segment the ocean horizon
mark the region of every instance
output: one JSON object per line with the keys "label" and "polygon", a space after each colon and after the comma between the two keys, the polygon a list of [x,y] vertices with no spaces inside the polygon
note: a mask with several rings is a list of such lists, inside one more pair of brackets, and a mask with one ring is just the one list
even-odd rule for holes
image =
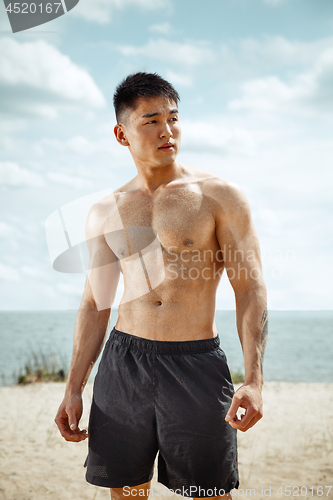
{"label": "ocean horizon", "polygon": [[[271,310],[269,314],[269,333],[265,357],[264,370],[265,381],[313,382],[333,383],[333,310],[301,311],[287,311]],[[71,357],[74,327],[77,311],[48,311],[0,311],[0,385],[12,385],[16,383],[18,375],[23,372],[25,365],[32,357],[33,353],[47,355],[52,353],[57,360],[61,368],[68,369]],[[222,348],[226,354],[230,370],[244,372],[242,351],[236,328],[236,314],[234,310],[217,310],[215,319]],[[112,310],[109,332],[117,321],[117,310]],[[92,380],[97,370],[99,359],[89,379]]]}

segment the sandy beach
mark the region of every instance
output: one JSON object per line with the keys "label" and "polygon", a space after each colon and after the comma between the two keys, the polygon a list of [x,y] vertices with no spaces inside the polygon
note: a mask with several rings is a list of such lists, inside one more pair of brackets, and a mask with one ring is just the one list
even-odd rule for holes
{"label": "sandy beach", "polygon": [[[248,497],[279,499],[288,497],[313,498],[333,498],[333,384],[320,384],[266,383],[264,387],[264,418],[254,427],[245,433],[238,433],[239,451],[240,489],[233,492],[234,498]],[[0,500],[32,500],[39,499],[62,500],[101,500],[110,498],[109,490],[95,487],[86,483],[83,465],[87,450],[87,442],[77,444],[65,442],[60,436],[53,419],[64,392],[64,384],[47,383],[24,386],[0,387]],[[169,498],[169,492],[153,478],[151,499]],[[81,425],[87,426],[92,387],[89,383],[84,394],[84,412]]]}

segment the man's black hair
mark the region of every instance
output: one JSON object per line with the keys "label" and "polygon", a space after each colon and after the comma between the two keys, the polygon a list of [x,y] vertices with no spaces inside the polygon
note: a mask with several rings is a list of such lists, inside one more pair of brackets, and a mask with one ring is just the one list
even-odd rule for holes
{"label": "man's black hair", "polygon": [[132,74],[125,78],[117,87],[113,97],[113,101],[117,122],[120,123],[124,112],[135,109],[136,100],[139,98],[160,97],[165,98],[178,104],[180,98],[178,93],[171,84],[156,73],[152,73],[138,72],[139,73]]}

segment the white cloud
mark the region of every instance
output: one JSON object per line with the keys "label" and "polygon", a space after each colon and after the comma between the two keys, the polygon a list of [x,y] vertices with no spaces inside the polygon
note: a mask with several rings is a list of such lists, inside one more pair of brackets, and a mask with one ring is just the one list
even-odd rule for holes
{"label": "white cloud", "polygon": [[108,155],[114,154],[115,150],[118,150],[118,144],[113,136],[113,128],[109,135],[99,137],[96,141],[92,141],[82,136],[75,136],[66,141],[65,145],[67,149],[71,152],[81,156],[85,156],[93,154],[97,155],[105,153]]}
{"label": "white cloud", "polygon": [[88,155],[94,153],[96,150],[94,143],[81,136],[76,136],[71,138],[67,141],[67,145],[70,150],[75,153],[78,154]]}
{"label": "white cloud", "polygon": [[168,35],[171,33],[172,29],[172,27],[170,23],[166,22],[161,24],[156,24],[152,25],[149,27],[149,31],[156,33],[158,33],[164,35]]}
{"label": "white cloud", "polygon": [[125,56],[132,57],[142,56],[152,58],[168,64],[171,63],[186,66],[195,66],[203,64],[212,64],[215,60],[215,55],[207,42],[191,42],[182,43],[161,39],[156,40],[150,40],[145,46],[139,47],[130,45],[117,47],[121,54]]}
{"label": "white cloud", "polygon": [[56,116],[59,105],[66,106],[77,104],[99,108],[105,106],[105,100],[102,94],[87,71],[72,62],[69,57],[61,53],[57,48],[42,40],[22,43],[10,38],[2,38],[0,42],[0,88],[2,97],[0,104],[3,111],[52,117]]}
{"label": "white cloud", "polygon": [[274,238],[278,234],[280,234],[282,227],[282,222],[288,222],[286,221],[282,221],[279,213],[275,210],[261,206],[255,205],[252,211],[253,220],[258,228],[260,227],[260,233],[270,238]]}
{"label": "white cloud", "polygon": [[239,58],[243,64],[266,71],[272,68],[297,67],[315,63],[320,55],[333,44],[333,38],[331,37],[308,41],[289,40],[282,36],[265,36],[262,40],[250,38],[244,39],[240,41],[237,51],[230,51],[229,46],[221,46],[222,53],[231,58]]}
{"label": "white cloud", "polygon": [[[11,264],[16,263],[16,259],[12,260],[12,257],[18,253],[22,248],[22,230],[15,226],[7,223],[8,222],[0,221],[0,231],[1,251],[2,255],[7,257],[7,263]],[[2,210],[5,215],[5,210],[3,206]]]}
{"label": "white cloud", "polygon": [[81,177],[76,177],[65,174],[58,172],[48,172],[46,175],[49,180],[54,183],[57,184],[70,187],[77,189],[81,189],[83,188],[92,186],[92,182]]}
{"label": "white cloud", "polygon": [[76,285],[75,285],[68,283],[61,282],[56,284],[56,289],[62,293],[69,294],[67,295],[81,296],[83,292],[83,287]]}
{"label": "white cloud", "polygon": [[16,229],[12,226],[2,221],[0,221],[0,239],[6,239],[16,234]]}
{"label": "white cloud", "polygon": [[5,15],[4,7],[2,4],[0,8],[2,11],[0,15],[0,31],[10,31],[11,29],[10,23],[8,18],[6,14]]}
{"label": "white cloud", "polygon": [[19,281],[20,277],[18,272],[14,267],[6,265],[0,263],[0,281]]}
{"label": "white cloud", "polygon": [[49,281],[52,278],[50,274],[37,267],[29,266],[25,265],[20,268],[22,274],[30,278],[33,278],[38,279],[43,281],[45,280]]}
{"label": "white cloud", "polygon": [[30,171],[21,167],[15,163],[11,162],[0,162],[0,185],[10,187],[43,187],[45,184],[43,178],[39,174]]}
{"label": "white cloud", "polygon": [[233,100],[229,103],[229,108],[233,110],[243,109],[247,109],[263,111],[290,112],[305,114],[322,114],[331,113],[333,109],[333,49],[327,49],[322,54],[317,62],[310,71],[304,72],[292,78],[287,82],[276,76],[271,76],[259,79],[255,79],[244,83],[241,88],[243,94],[241,98]]}
{"label": "white cloud", "polygon": [[88,21],[95,22],[102,24],[106,24],[110,22],[112,18],[112,15],[115,10],[119,10],[136,7],[148,10],[153,10],[162,8],[165,9],[169,9],[171,5],[170,0],[94,0],[93,2],[81,1],[73,10],[74,15],[81,17]]}
{"label": "white cloud", "polygon": [[324,52],[333,46],[333,37],[322,38],[309,41],[290,40],[282,36],[264,36],[259,38],[246,38],[230,41],[226,44],[222,44],[215,49],[217,62],[214,66],[215,75],[214,78],[220,78],[221,83],[230,81],[234,84],[238,84],[243,81],[258,77],[259,74],[261,78],[271,75],[281,76],[286,74],[290,79],[299,72],[305,72],[315,65]]}
{"label": "white cloud", "polygon": [[177,73],[171,70],[167,70],[166,73],[166,79],[176,86],[188,87],[192,86],[193,82],[192,78],[187,74],[185,74]]}
{"label": "white cloud", "polygon": [[226,126],[212,122],[212,120],[207,120],[207,122],[193,121],[182,121],[182,147],[185,149],[213,152],[226,153],[231,153],[252,154],[256,145],[252,135],[246,130],[239,127]]}
{"label": "white cloud", "polygon": [[108,124],[106,127],[100,126],[97,133],[98,137],[96,140],[90,140],[83,136],[79,135],[71,137],[66,141],[62,141],[54,139],[44,138],[39,141],[40,142],[34,146],[38,149],[38,155],[52,158],[58,163],[64,164],[64,157],[71,162],[73,161],[73,154],[78,161],[83,161],[92,155],[96,155],[95,158],[102,155],[107,155],[109,159],[119,151],[125,149],[120,147],[113,136],[113,130],[114,124]]}

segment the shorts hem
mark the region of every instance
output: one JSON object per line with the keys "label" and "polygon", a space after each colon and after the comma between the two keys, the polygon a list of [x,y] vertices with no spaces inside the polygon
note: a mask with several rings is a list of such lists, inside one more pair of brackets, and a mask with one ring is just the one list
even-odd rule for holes
{"label": "shorts hem", "polygon": [[140,485],[148,482],[152,480],[153,474],[149,475],[148,478],[141,478],[136,481],[131,480],[129,481],[122,481],[120,482],[112,481],[108,478],[103,478],[96,476],[90,476],[87,472],[86,477],[86,481],[90,484],[101,487],[108,488],[119,488],[139,486]]}

